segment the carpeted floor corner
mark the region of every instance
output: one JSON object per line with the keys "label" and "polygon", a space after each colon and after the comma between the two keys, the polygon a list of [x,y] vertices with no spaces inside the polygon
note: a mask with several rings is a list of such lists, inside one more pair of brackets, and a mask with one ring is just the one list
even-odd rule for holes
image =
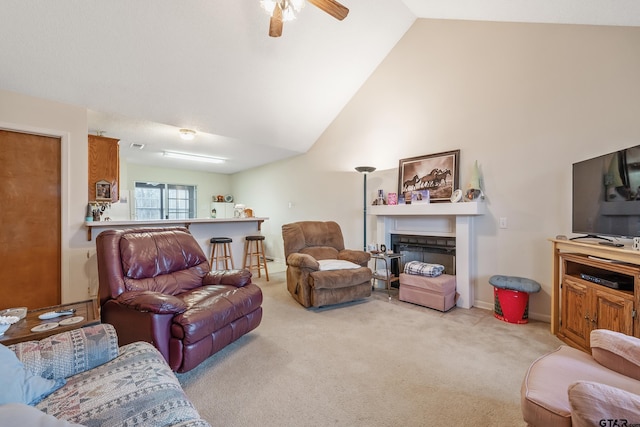
{"label": "carpeted floor corner", "polygon": [[548,324],[534,321],[523,325],[509,324],[495,319],[492,312],[475,308],[468,310],[455,308],[445,313],[398,301],[397,295],[389,302],[385,291],[376,290],[373,296],[362,301],[321,309],[305,309],[292,299],[286,290],[285,275],[280,272],[270,274],[270,281],[254,278],[264,293],[263,320],[258,328],[210,358],[195,369],[178,377],[187,394],[197,407],[202,417],[215,426],[496,426],[512,427],[524,426],[520,411],[520,384],[530,363],[539,356],[558,347],[562,343],[550,333]]}

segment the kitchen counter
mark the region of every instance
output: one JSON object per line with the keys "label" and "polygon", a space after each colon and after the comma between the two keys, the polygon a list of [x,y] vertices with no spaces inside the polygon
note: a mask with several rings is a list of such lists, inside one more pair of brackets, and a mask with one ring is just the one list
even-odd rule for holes
{"label": "kitchen counter", "polygon": [[191,224],[205,224],[228,223],[246,223],[257,222],[257,231],[260,231],[262,222],[269,219],[266,217],[250,217],[246,218],[203,218],[181,219],[150,220],[106,221],[85,221],[84,225],[87,229],[87,240],[92,241],[92,230],[97,228],[114,229],[120,229],[142,227],[182,226],[189,228]]}
{"label": "kitchen counter", "polygon": [[[87,229],[87,240],[91,241],[99,232],[109,229],[121,229],[145,227],[164,227],[183,226],[187,228],[198,242],[208,258],[211,250],[210,239],[214,237],[228,237],[234,241],[231,245],[235,268],[241,268],[244,249],[244,238],[248,235],[260,234],[262,223],[270,218],[266,217],[249,217],[247,218],[199,218],[175,220],[154,220],[144,221],[140,220],[122,221],[107,221],[85,222],[84,224]],[[95,228],[96,232],[92,233]]]}

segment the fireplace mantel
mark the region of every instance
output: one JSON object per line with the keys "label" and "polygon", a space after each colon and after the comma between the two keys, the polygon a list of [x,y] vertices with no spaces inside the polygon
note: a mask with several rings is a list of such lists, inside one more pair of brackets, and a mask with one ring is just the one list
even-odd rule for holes
{"label": "fireplace mantel", "polygon": [[485,202],[461,202],[459,203],[426,203],[406,205],[392,205],[370,206],[368,210],[369,214],[377,217],[376,238],[378,243],[384,242],[386,246],[390,248],[391,234],[402,234],[456,236],[456,279],[458,296],[457,307],[470,308],[474,305],[474,294],[476,273],[475,246],[475,236],[473,230],[473,217],[485,214],[486,206]]}
{"label": "fireplace mantel", "polygon": [[436,216],[440,215],[453,216],[468,216],[483,215],[485,212],[485,202],[461,202],[459,203],[424,203],[405,205],[376,205],[368,207],[368,212],[373,215],[382,216]]}

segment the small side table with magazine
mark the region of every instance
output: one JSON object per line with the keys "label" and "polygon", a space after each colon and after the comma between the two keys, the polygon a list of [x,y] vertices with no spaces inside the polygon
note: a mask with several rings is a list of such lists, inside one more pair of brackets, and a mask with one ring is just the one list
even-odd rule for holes
{"label": "small side table with magazine", "polygon": [[[59,305],[27,311],[26,316],[10,326],[8,330],[0,337],[0,343],[4,345],[9,345],[25,341],[38,340],[62,332],[70,330],[100,323],[97,301],[92,299],[84,301]],[[0,315],[2,315],[3,311],[0,311]],[[63,313],[55,313],[60,311]]]}
{"label": "small side table with magazine", "polygon": [[[379,252],[371,251],[371,258],[373,261],[373,267],[372,271],[373,273],[372,280],[380,280],[385,282],[389,300],[391,300],[391,283],[399,281],[399,277],[391,273],[392,260],[399,260],[402,258],[402,254],[394,253]],[[379,270],[378,267],[379,263],[384,266],[384,270]]]}

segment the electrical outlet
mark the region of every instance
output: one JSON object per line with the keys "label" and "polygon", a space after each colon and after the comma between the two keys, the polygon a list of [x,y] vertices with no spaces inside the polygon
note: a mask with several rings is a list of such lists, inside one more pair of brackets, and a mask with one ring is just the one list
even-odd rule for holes
{"label": "electrical outlet", "polygon": [[505,217],[500,217],[499,220],[499,228],[503,229],[507,229],[507,218]]}

